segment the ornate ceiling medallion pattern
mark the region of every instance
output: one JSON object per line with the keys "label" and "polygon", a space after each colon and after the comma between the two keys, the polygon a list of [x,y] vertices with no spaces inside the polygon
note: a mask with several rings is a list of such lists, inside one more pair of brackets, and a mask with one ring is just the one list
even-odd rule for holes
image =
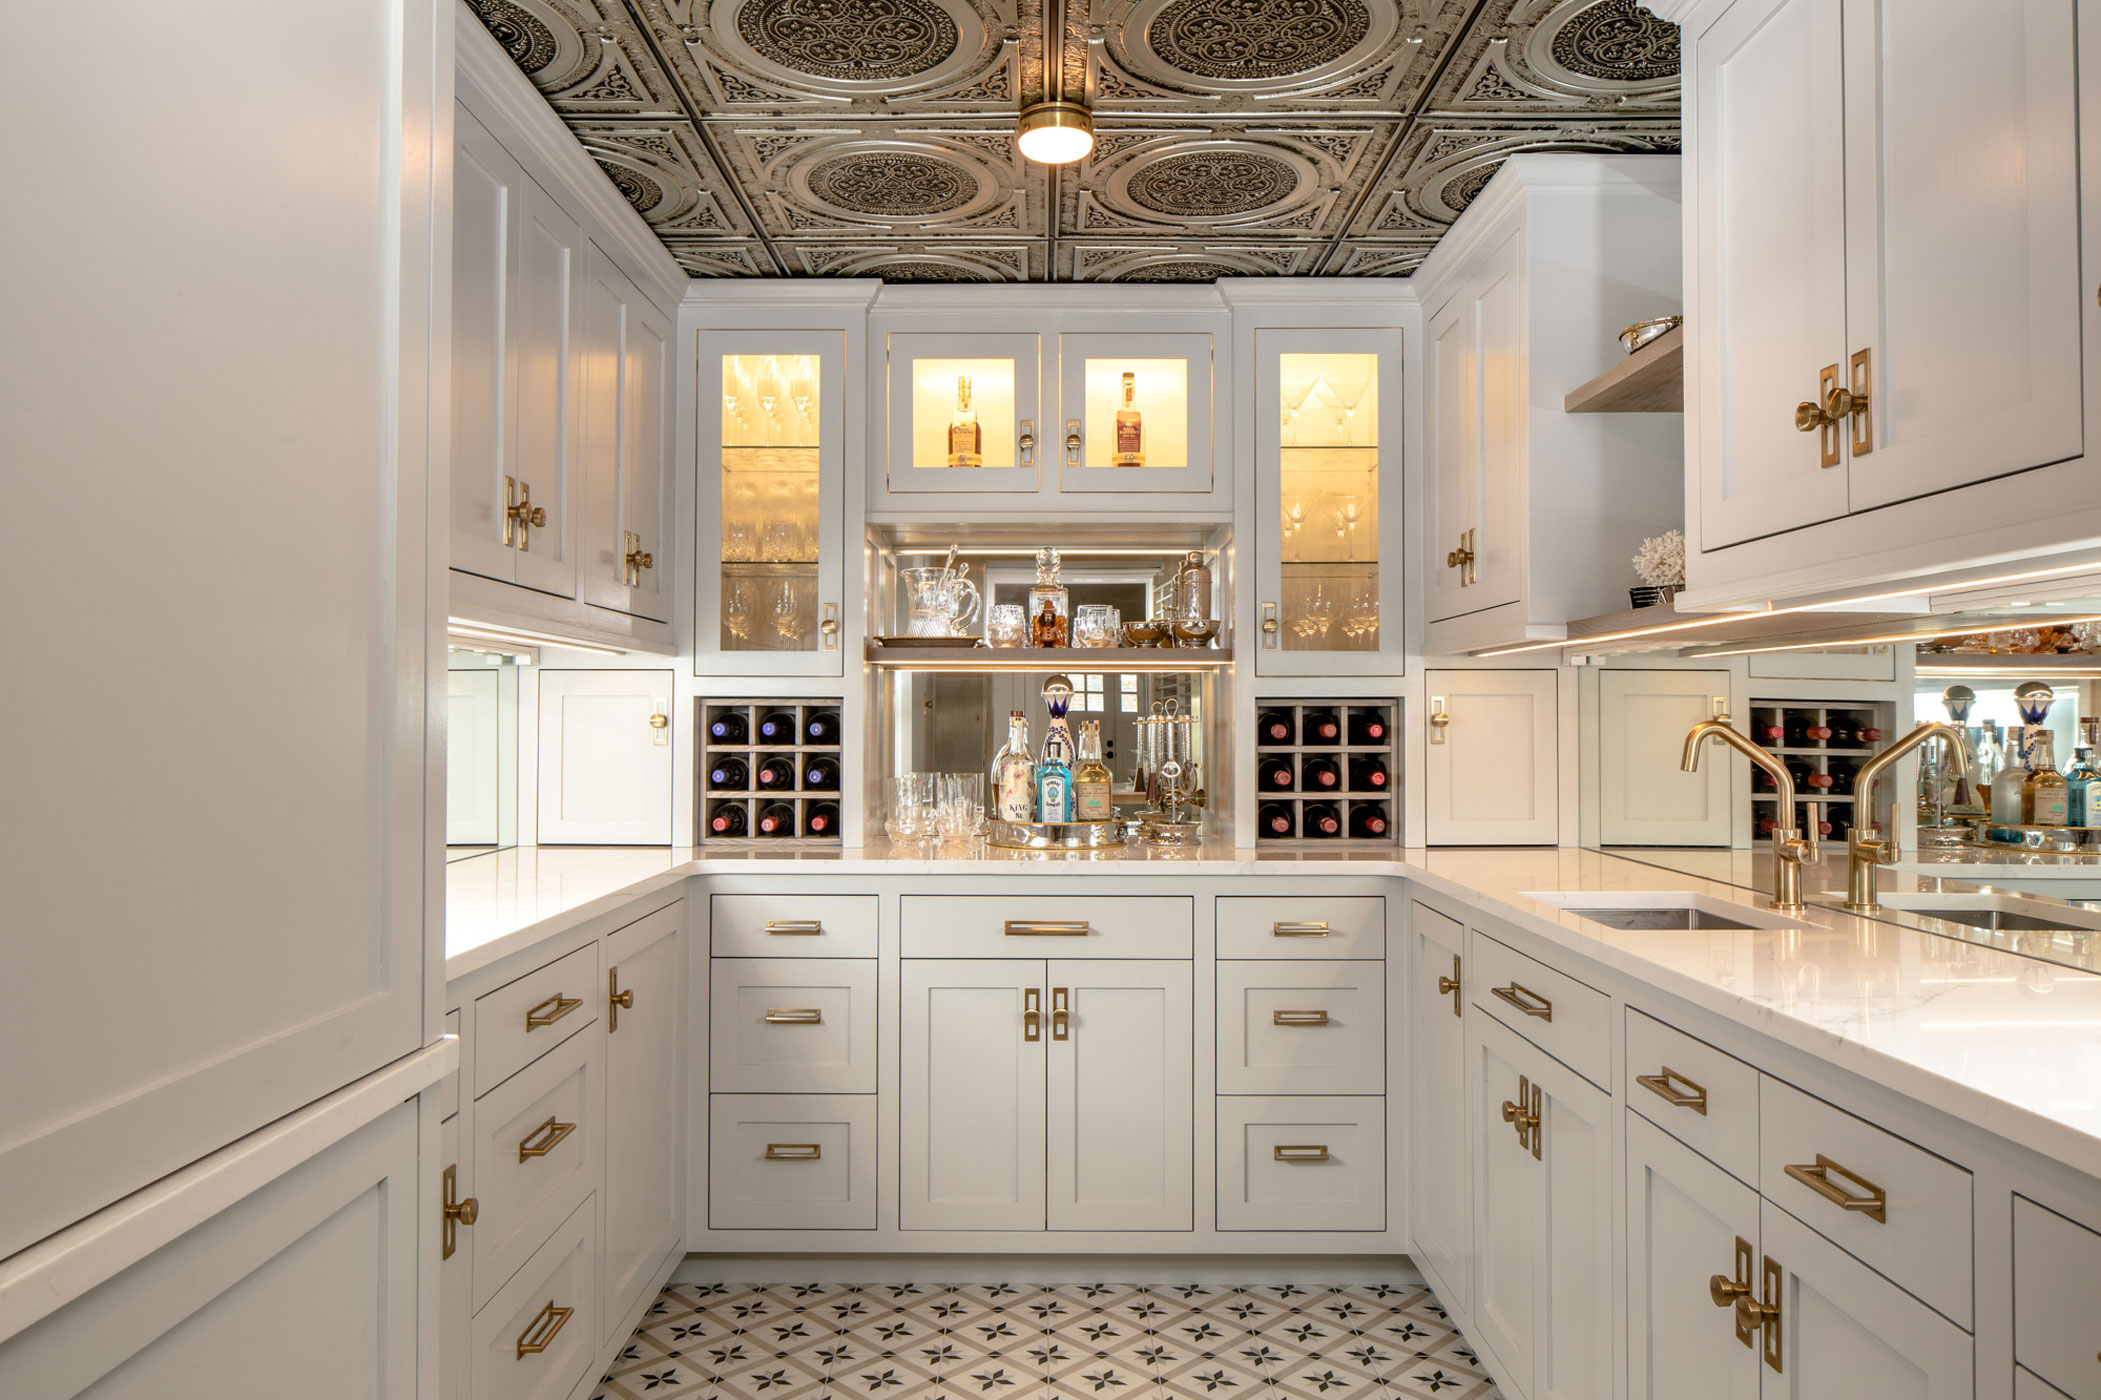
{"label": "ornate ceiling medallion pattern", "polygon": [[838,209],[890,218],[919,218],[948,213],[970,204],[978,195],[979,183],[967,170],[937,157],[882,149],[829,159],[811,168],[806,177],[811,194]]}
{"label": "ornate ceiling medallion pattern", "polygon": [[[1418,8],[1417,0],[1082,0],[1087,6],[1085,39],[1097,31],[1104,43],[1094,78],[1099,109],[1145,110],[1196,103],[1217,110],[1243,109],[1259,95],[1266,110],[1279,110],[1279,102],[1329,111],[1343,105],[1404,101],[1404,91],[1423,77],[1401,78],[1425,45],[1404,43],[1401,8]],[[1071,54],[1091,52],[1083,43],[1067,46],[1067,85],[1079,79]],[[1422,9],[1444,9],[1443,0],[1423,0]]]}
{"label": "ornate ceiling medallion pattern", "polygon": [[628,0],[658,31],[675,30],[675,41],[664,44],[676,71],[705,109],[778,113],[893,113],[995,104],[1011,106],[1016,88],[1012,72],[1017,47],[1006,40],[1042,0]]}
{"label": "ornate ceiling medallion pattern", "polygon": [[1338,60],[1363,41],[1370,28],[1370,14],[1361,0],[1173,0],[1148,23],[1145,38],[1154,55],[1185,73],[1218,80],[1242,81],[1300,75]]}
{"label": "ornate ceiling medallion pattern", "polygon": [[1302,184],[1296,171],[1282,160],[1241,150],[1198,152],[1167,157],[1141,166],[1122,186],[1129,199],[1151,211],[1172,217],[1209,220],[1243,214],[1287,202]]}
{"label": "ornate ceiling medallion pattern", "polygon": [[1572,74],[1612,82],[1648,82],[1676,78],[1679,72],[1678,27],[1660,20],[1629,0],[1600,0],[1575,14],[1551,33],[1550,52],[1555,63]]}
{"label": "ornate ceiling medallion pattern", "polygon": [[661,234],[684,233],[748,237],[750,231],[724,178],[691,124],[682,122],[649,123],[599,121],[572,123],[572,129],[609,180],[633,208]]}
{"label": "ornate ceiling medallion pattern", "polygon": [[474,10],[516,65],[529,76],[536,76],[551,65],[557,57],[558,47],[554,32],[537,16],[508,0],[474,0]]}
{"label": "ornate ceiling medallion pattern", "polygon": [[912,78],[940,65],[955,53],[959,39],[957,26],[948,12],[927,0],[749,0],[735,11],[737,32],[752,49],[783,67],[813,77],[843,82],[866,83]]}

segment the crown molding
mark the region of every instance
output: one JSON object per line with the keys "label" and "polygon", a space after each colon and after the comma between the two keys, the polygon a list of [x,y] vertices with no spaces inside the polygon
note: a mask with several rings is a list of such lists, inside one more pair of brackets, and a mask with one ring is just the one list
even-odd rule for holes
{"label": "crown molding", "polygon": [[457,95],[480,119],[494,127],[501,143],[556,195],[557,201],[604,243],[620,265],[667,314],[676,308],[691,279],[649,226],[620,193],[557,114],[463,0],[458,0],[455,26]]}
{"label": "crown molding", "polygon": [[681,309],[701,312],[786,307],[839,308],[866,313],[885,285],[877,278],[695,278],[690,280],[679,303]]}
{"label": "crown molding", "polygon": [[1664,154],[1608,154],[1533,152],[1509,156],[1476,199],[1449,228],[1412,277],[1426,302],[1436,297],[1447,280],[1487,243],[1498,236],[1531,196],[1543,193],[1572,193],[1608,197],[1619,194],[1667,194],[1673,199],[1679,198],[1682,164],[1679,156]]}

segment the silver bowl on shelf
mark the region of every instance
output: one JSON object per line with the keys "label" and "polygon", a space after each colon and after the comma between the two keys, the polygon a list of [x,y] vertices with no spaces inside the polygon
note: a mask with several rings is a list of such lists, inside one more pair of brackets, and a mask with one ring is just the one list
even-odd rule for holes
{"label": "silver bowl on shelf", "polygon": [[1176,621],[1171,624],[1171,631],[1176,646],[1184,648],[1206,648],[1218,635],[1222,625],[1216,620],[1200,621]]}
{"label": "silver bowl on shelf", "polygon": [[1636,323],[1625,328],[1618,334],[1618,338],[1630,355],[1683,323],[1683,315],[1670,315]]}

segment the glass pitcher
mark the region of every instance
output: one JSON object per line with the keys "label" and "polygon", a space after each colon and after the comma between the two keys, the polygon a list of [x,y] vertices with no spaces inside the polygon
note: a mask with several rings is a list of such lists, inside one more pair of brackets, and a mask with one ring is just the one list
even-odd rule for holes
{"label": "glass pitcher", "polygon": [[963,577],[936,566],[901,568],[898,573],[903,587],[907,618],[907,635],[913,637],[952,637],[964,635],[977,614],[980,598],[975,584]]}

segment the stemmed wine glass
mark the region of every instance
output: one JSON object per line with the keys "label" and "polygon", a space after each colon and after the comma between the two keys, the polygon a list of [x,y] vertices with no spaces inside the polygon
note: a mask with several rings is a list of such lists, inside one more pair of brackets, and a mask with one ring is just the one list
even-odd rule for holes
{"label": "stemmed wine glass", "polygon": [[761,410],[761,431],[762,443],[770,445],[774,439],[776,422],[775,409],[782,392],[781,375],[777,357],[768,355],[763,362],[755,383],[755,387]]}
{"label": "stemmed wine glass", "polygon": [[1292,387],[1286,384],[1282,390],[1282,410],[1281,429],[1284,447],[1297,445],[1298,420],[1304,406],[1323,382],[1322,376],[1316,373],[1294,397]]}
{"label": "stemmed wine glass", "polygon": [[810,443],[816,440],[816,424],[812,409],[817,390],[817,371],[814,357],[802,354],[796,358],[789,380],[789,393],[801,421],[801,430],[797,437],[799,442]]}

